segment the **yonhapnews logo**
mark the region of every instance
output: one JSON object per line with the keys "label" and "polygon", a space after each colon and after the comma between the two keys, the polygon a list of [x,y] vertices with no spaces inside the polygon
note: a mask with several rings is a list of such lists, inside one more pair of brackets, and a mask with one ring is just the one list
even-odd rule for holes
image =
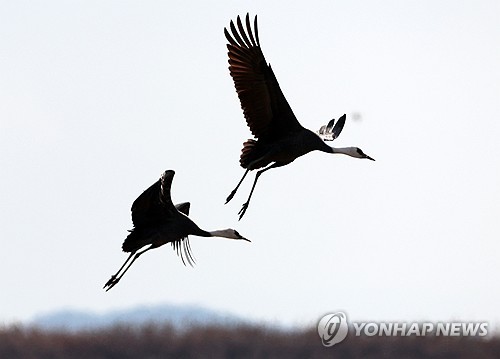
{"label": "yonhapnews logo", "polygon": [[339,343],[344,340],[347,335],[348,331],[348,327],[347,320],[345,313],[341,312],[339,312],[332,314],[328,314],[323,317],[318,324],[318,333],[321,339],[324,346],[329,347]]}
{"label": "yonhapnews logo", "polygon": [[405,322],[356,322],[348,323],[346,314],[343,312],[337,312],[332,314],[328,314],[321,318],[318,324],[318,333],[324,346],[330,347],[341,342],[346,338],[349,331],[354,332],[355,337],[364,336],[368,337],[379,336],[473,336],[483,337],[488,335],[488,322],[482,322],[413,322],[409,323]]}

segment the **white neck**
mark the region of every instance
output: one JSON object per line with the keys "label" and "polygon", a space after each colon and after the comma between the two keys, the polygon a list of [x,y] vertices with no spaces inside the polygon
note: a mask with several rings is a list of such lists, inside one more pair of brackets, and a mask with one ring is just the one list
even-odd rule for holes
{"label": "white neck", "polygon": [[349,156],[358,158],[362,158],[358,152],[356,147],[345,147],[339,148],[331,147],[332,151],[332,153],[337,153],[344,154]]}
{"label": "white neck", "polygon": [[241,239],[241,236],[238,236],[236,231],[232,229],[226,229],[222,230],[218,230],[212,231],[209,232],[212,237],[220,237],[232,239]]}

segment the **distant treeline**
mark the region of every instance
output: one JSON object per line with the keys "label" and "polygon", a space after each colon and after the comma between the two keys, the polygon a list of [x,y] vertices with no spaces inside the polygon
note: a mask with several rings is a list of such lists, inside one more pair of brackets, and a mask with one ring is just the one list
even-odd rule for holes
{"label": "distant treeline", "polygon": [[329,348],[323,347],[315,328],[297,331],[284,331],[271,328],[246,325],[242,326],[199,326],[184,330],[179,330],[167,325],[145,325],[140,327],[118,326],[106,329],[73,333],[58,331],[45,331],[31,327],[13,326],[0,328],[0,358],[66,359],[91,358],[95,359],[156,358],[251,358],[259,359],[268,358],[392,358],[500,358],[500,338],[430,337],[360,337],[348,336],[344,341]]}

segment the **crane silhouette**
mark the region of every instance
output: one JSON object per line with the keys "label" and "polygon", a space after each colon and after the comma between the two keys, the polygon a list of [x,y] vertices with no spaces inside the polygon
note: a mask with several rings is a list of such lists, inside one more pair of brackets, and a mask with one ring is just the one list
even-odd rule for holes
{"label": "crane silhouette", "polygon": [[339,135],[345,122],[345,113],[335,125],[334,119],[315,133],[301,126],[282,92],[271,67],[266,61],[260,46],[256,15],[254,21],[254,33],[252,30],[248,12],[246,18],[246,32],[239,15],[235,25],[231,19],[230,26],[232,37],[226,27],[224,32],[228,42],[229,69],[239,98],[246,122],[256,140],[251,138],[244,143],[240,158],[240,164],[246,171],[236,187],[226,199],[226,204],[232,199],[249,171],[262,168],[256,174],[255,179],[248,198],[239,212],[239,220],[243,217],[248,207],[257,182],[261,174],[270,169],[287,165],[299,157],[315,150],[331,153],[339,153],[358,158],[363,158],[374,160],[357,147],[334,148],[327,145],[323,141],[332,141]]}
{"label": "crane silhouette", "polygon": [[[174,249],[181,258],[184,265],[188,264],[192,266],[195,262],[190,247],[188,235],[194,235],[204,237],[222,237],[232,239],[249,241],[233,229],[218,230],[209,232],[200,228],[188,217],[190,206],[189,202],[180,203],[174,206],[171,199],[171,186],[175,171],[168,170],[163,173],[160,179],[143,192],[132,204],[132,220],[134,226],[125,240],[122,246],[123,251],[131,253],[115,275],[114,273],[104,286],[107,291],[117,284],[130,267],[141,255],[150,250],[161,246],[167,243],[171,243]],[[148,245],[146,249],[138,251]]]}

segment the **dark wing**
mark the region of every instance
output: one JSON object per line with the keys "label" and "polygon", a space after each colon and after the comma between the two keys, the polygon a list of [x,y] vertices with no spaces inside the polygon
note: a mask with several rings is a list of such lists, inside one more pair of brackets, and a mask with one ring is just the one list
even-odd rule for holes
{"label": "dark wing", "polygon": [[184,203],[180,203],[176,205],[175,204],[175,208],[180,212],[187,216],[189,216],[190,204],[189,202],[182,202]]}
{"label": "dark wing", "polygon": [[176,210],[171,200],[170,195],[171,184],[175,173],[173,170],[167,170],[161,177],[161,178],[146,190],[133,202],[131,210],[132,212],[132,220],[135,227],[148,225],[164,221]]}
{"label": "dark wing", "polygon": [[332,133],[334,137],[334,139],[338,137],[340,134],[344,126],[346,119],[346,115],[344,114],[345,115],[341,116],[335,125],[332,131]]}
{"label": "dark wing", "polygon": [[239,16],[237,18],[237,29],[232,20],[230,24],[231,35],[225,27],[224,32],[229,43],[228,45],[229,67],[247,124],[255,137],[264,142],[274,139],[286,137],[287,133],[300,131],[302,127],[296,118],[281,90],[270,65],[267,64],[260,47],[257,24],[257,15],[254,21],[255,37],[252,30],[248,12],[246,18],[246,32]]}
{"label": "dark wing", "polygon": [[336,139],[340,134],[344,126],[346,118],[346,117],[345,113],[344,115],[340,117],[336,124],[334,119],[333,119],[326,125],[321,126],[321,127],[317,132],[318,135],[325,141],[332,141]]}

